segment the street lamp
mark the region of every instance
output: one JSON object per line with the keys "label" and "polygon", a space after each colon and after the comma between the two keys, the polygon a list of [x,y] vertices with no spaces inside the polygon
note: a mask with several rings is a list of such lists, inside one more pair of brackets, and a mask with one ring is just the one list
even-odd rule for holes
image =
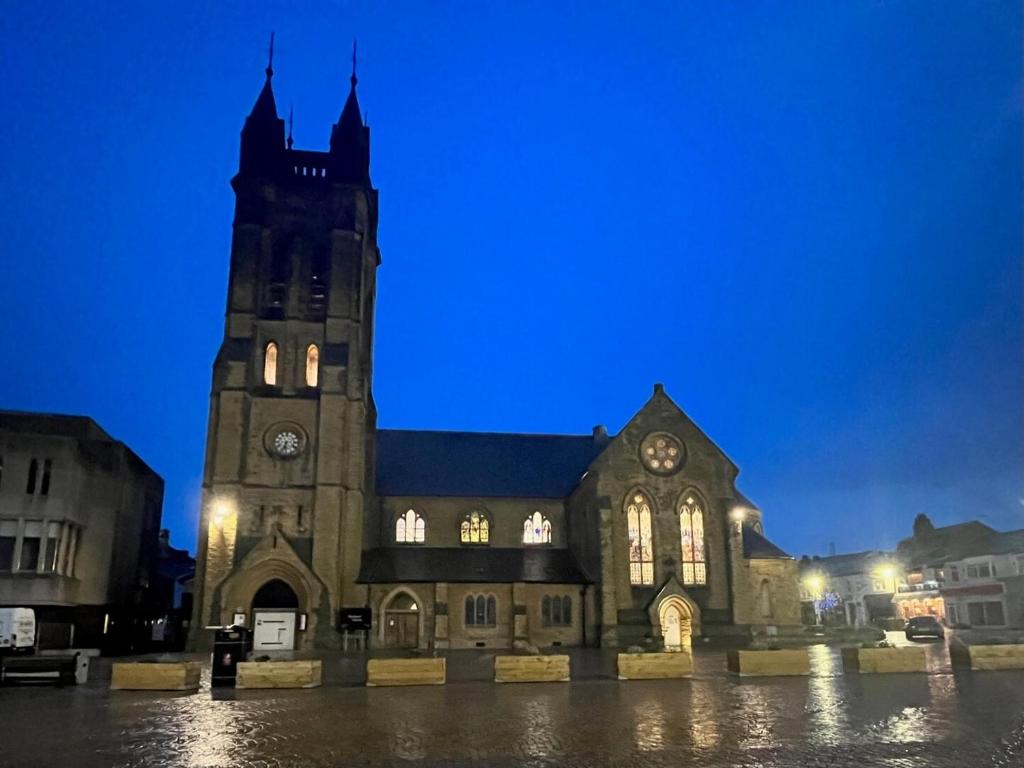
{"label": "street lamp", "polygon": [[819,574],[812,574],[805,577],[804,582],[805,587],[815,600],[822,594],[825,585],[823,577]]}
{"label": "street lamp", "polygon": [[883,564],[876,569],[875,576],[882,581],[883,590],[886,589],[886,582],[892,582],[892,592],[896,591],[895,587],[896,569],[892,564]]}

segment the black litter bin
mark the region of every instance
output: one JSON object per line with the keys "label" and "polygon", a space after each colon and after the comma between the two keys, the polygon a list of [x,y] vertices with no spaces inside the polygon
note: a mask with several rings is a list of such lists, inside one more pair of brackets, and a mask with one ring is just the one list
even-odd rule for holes
{"label": "black litter bin", "polygon": [[215,630],[211,676],[211,687],[234,687],[236,683],[237,667],[238,662],[245,660],[247,654],[251,648],[251,630],[244,627],[233,626]]}

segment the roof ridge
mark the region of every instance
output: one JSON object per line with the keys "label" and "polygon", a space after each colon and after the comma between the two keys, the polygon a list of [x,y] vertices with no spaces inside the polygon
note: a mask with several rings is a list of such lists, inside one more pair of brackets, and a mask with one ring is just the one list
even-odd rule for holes
{"label": "roof ridge", "polygon": [[491,436],[512,437],[549,438],[568,438],[593,440],[593,434],[542,433],[520,432],[480,431],[457,430],[451,429],[415,429],[393,428],[378,428],[377,432],[408,432],[450,435]]}

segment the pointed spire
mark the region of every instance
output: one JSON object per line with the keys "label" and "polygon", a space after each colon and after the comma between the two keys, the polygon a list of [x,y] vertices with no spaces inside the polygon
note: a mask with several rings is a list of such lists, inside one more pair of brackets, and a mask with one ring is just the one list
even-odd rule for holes
{"label": "pointed spire", "polygon": [[350,129],[354,127],[362,127],[363,123],[356,93],[356,88],[358,81],[356,70],[357,66],[357,42],[354,38],[352,52],[352,71],[349,79],[351,85],[349,94],[347,98],[340,117],[338,123],[339,128],[345,127]]}
{"label": "pointed spire", "polygon": [[334,178],[357,183],[369,183],[369,132],[363,121],[357,95],[357,42],[353,39],[352,58],[352,68],[350,78],[350,90],[340,116],[331,133],[330,150],[334,158]]}
{"label": "pointed spire", "polygon": [[266,79],[257,99],[243,127],[240,166],[242,170],[266,170],[276,165],[274,156],[284,148],[284,123],[278,116],[272,85],[273,67],[274,37],[272,32],[268,49],[268,62],[265,71]]}
{"label": "pointed spire", "polygon": [[266,77],[264,85],[250,114],[250,119],[256,119],[262,121],[278,118],[271,82],[273,75],[274,33],[271,33],[268,51],[268,62],[265,72]]}

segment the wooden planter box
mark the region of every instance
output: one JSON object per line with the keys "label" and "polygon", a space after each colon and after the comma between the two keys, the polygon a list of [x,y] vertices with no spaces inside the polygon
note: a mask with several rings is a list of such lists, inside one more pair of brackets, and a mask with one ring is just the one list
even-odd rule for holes
{"label": "wooden planter box", "polygon": [[920,647],[901,647],[899,648],[843,648],[841,652],[845,673],[881,673],[926,672],[926,656],[925,649]]}
{"label": "wooden planter box", "polygon": [[568,682],[570,678],[570,660],[568,655],[500,655],[495,657],[494,669],[495,673],[495,682]]}
{"label": "wooden planter box", "polygon": [[312,688],[322,685],[322,660],[299,660],[294,661],[239,662],[237,666],[237,678],[236,687],[242,689],[301,688]]}
{"label": "wooden planter box", "polygon": [[176,691],[196,691],[199,687],[200,675],[202,667],[202,662],[116,662],[112,664],[111,690],[153,690]]}
{"label": "wooden planter box", "polygon": [[370,659],[367,663],[367,686],[439,685],[446,683],[446,660],[442,658],[410,658],[406,659]]}
{"label": "wooden planter box", "polygon": [[[961,645],[957,650],[957,659],[969,664],[971,670],[987,670],[1024,669],[1024,644],[1011,644],[989,645],[977,644],[975,645]],[[954,649],[951,644],[951,657],[954,657]]]}
{"label": "wooden planter box", "polygon": [[665,679],[689,677],[693,670],[692,654],[685,652],[660,652],[658,653],[618,653],[617,658],[618,679],[625,680]]}
{"label": "wooden planter box", "polygon": [[782,676],[809,675],[810,671],[809,657],[806,649],[773,650],[728,650],[728,666],[729,670],[742,676]]}

